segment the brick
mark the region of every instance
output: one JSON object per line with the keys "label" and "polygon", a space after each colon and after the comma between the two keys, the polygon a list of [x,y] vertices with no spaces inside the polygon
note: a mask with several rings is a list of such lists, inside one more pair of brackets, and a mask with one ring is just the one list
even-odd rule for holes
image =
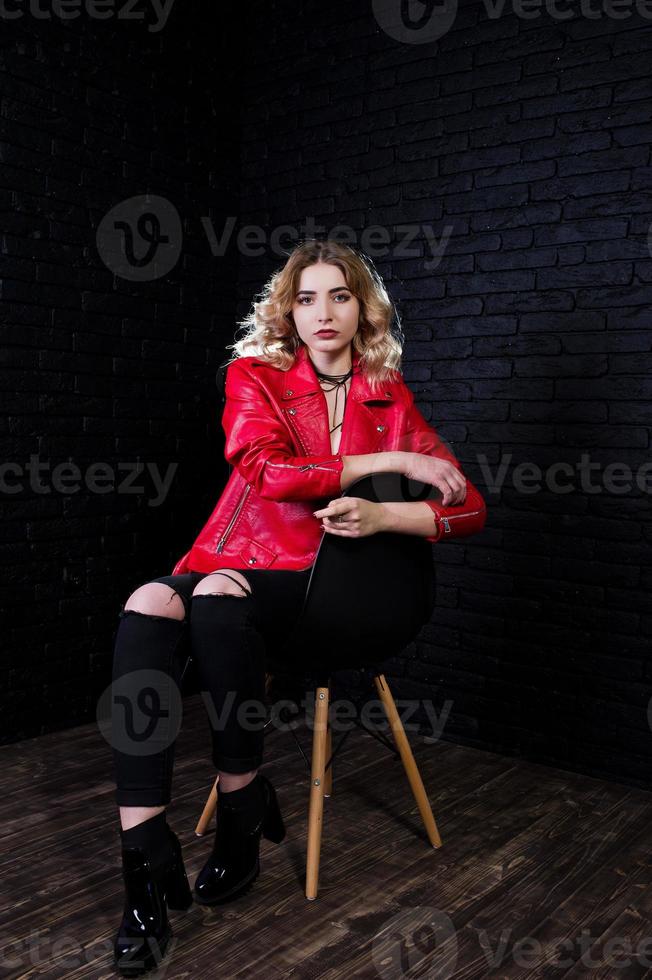
{"label": "brick", "polygon": [[607,360],[604,355],[569,355],[562,360],[552,357],[520,357],[515,362],[515,370],[518,375],[526,377],[548,376],[557,377],[570,375],[585,378],[603,374],[607,368]]}

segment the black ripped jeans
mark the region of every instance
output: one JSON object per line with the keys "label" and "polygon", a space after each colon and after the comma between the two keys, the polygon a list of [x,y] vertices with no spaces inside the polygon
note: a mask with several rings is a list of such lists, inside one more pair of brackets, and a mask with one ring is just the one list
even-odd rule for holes
{"label": "black ripped jeans", "polygon": [[[247,596],[238,582],[235,595],[192,595],[194,588],[207,575],[196,572],[165,576],[152,580],[170,586],[183,601],[186,617],[182,620],[121,609],[115,640],[112,678],[111,737],[116,786],[115,798],[118,806],[158,806],[170,803],[175,742],[180,727],[182,710],[181,681],[184,667],[191,652],[196,662],[211,728],[214,767],[227,773],[243,773],[260,767],[263,758],[266,654],[270,642],[276,650],[300,614],[310,575],[311,568],[300,571],[274,570],[238,570],[250,584]],[[213,593],[225,592],[230,583],[215,573]]]}

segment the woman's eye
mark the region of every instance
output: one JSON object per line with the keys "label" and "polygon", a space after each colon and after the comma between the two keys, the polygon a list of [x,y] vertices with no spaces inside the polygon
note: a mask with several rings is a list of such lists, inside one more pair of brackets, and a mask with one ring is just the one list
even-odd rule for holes
{"label": "woman's eye", "polygon": [[[344,292],[340,294],[335,294],[334,299],[337,300],[342,300],[345,302],[349,300],[350,296]],[[299,305],[308,305],[303,301],[305,300],[309,302],[313,299],[309,296],[300,296],[297,301]]]}

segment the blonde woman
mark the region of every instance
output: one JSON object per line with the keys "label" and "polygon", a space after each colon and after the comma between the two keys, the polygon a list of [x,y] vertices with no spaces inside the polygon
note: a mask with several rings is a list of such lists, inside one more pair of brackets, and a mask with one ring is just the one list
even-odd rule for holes
{"label": "blonde woman", "polygon": [[[331,241],[310,240],[296,247],[281,270],[273,275],[241,328],[226,375],[226,400],[222,421],[231,475],[207,523],[171,573],[138,587],[120,610],[112,679],[124,702],[137,703],[146,679],[152,675],[161,711],[145,751],[130,747],[124,708],[115,708],[113,721],[116,798],[120,811],[125,907],[115,944],[115,962],[125,975],[136,975],[159,963],[172,934],[166,910],[188,908],[192,901],[178,839],[166,823],[165,808],[170,803],[174,749],[173,710],[186,657],[192,652],[213,707],[212,758],[219,777],[217,828],[212,849],[194,884],[194,899],[209,906],[229,902],[248,891],[258,875],[260,835],[278,843],[286,834],[274,787],[259,770],[263,759],[263,713],[256,725],[239,710],[247,701],[265,705],[266,645],[280,640],[298,616],[322,534],[359,537],[385,531],[418,534],[432,541],[472,534],[483,526],[487,512],[481,495],[463,475],[460,464],[421,415],[400,372],[402,346],[395,308],[371,262],[351,247]],[[440,501],[377,503],[340,493],[356,480],[371,473],[398,472],[440,488]]]}

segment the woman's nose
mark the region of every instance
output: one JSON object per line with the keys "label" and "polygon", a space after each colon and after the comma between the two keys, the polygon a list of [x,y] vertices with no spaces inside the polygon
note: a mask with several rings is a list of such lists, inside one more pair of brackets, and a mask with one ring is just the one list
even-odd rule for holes
{"label": "woman's nose", "polygon": [[318,307],[318,321],[322,326],[331,320],[331,316],[327,304],[323,304],[325,305]]}

